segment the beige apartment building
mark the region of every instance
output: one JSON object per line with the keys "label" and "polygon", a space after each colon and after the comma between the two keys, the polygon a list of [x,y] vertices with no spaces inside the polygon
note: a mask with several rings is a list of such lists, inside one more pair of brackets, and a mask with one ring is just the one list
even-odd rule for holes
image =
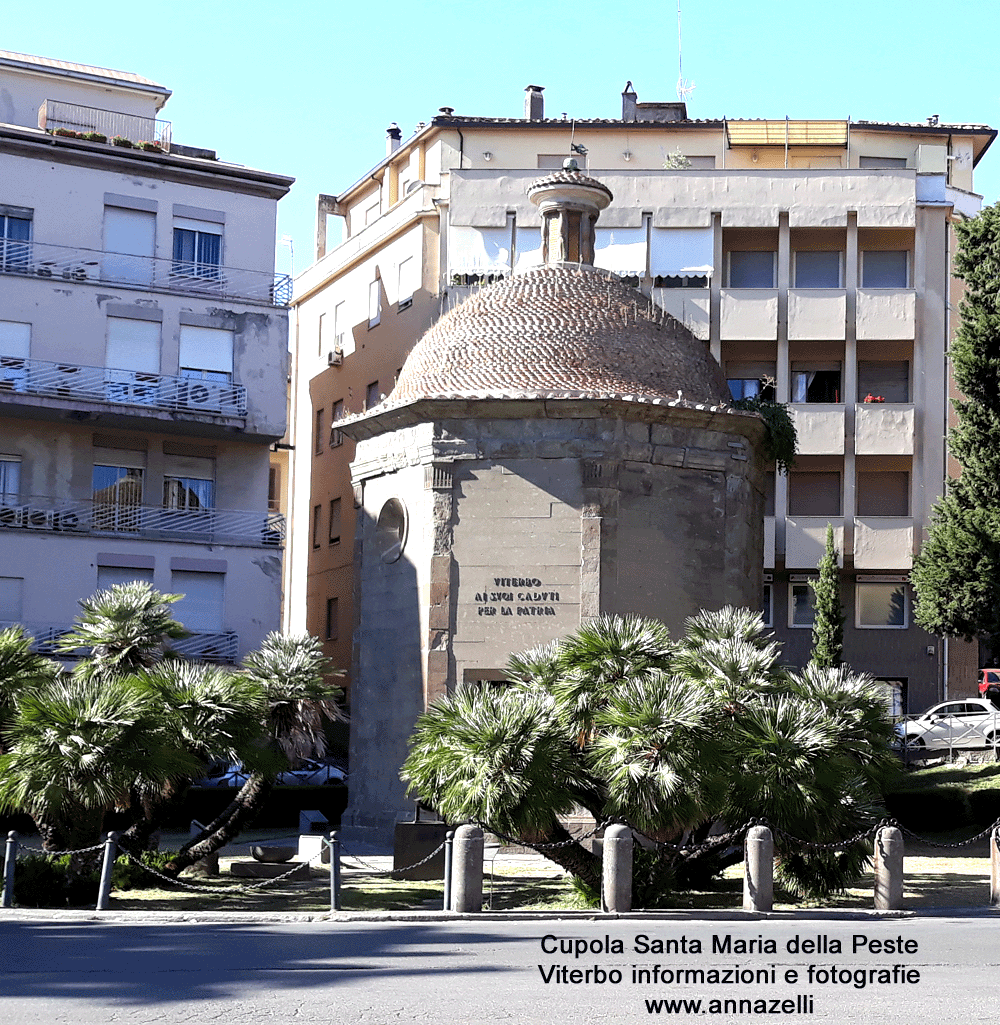
{"label": "beige apartment building", "polygon": [[[941,696],[974,693],[977,654],[972,646],[945,642],[914,627],[908,572],[945,479],[949,375],[946,353],[956,323],[952,223],[980,209],[972,174],[997,133],[986,126],[941,123],[936,116],[915,124],[843,121],[691,120],[683,103],[640,103],[630,83],[622,95],[622,119],[567,120],[544,117],[542,88],[527,87],[523,118],[472,117],[444,108],[406,140],[390,126],[385,159],[339,195],[319,197],[316,263],[296,278],[294,398],[296,432],[291,507],[297,528],[292,539],[286,609],[290,621],[326,638],[328,654],[345,669],[352,659],[355,495],[350,466],[354,447],[335,428],[338,418],[363,411],[390,392],[411,345],[448,309],[485,284],[541,261],[541,219],[524,192],[540,169],[557,167],[571,154],[615,195],[596,227],[596,265],[620,274],[696,335],[722,365],[733,397],[765,394],[790,404],[799,434],[799,458],[790,475],[770,474],[764,523],[764,613],[791,664],[807,661],[811,638],[811,589],[827,525],[832,524],[842,556],[846,660],[884,680],[896,709],[920,710]],[[330,242],[339,219],[344,240]]]}
{"label": "beige apartment building", "polygon": [[285,433],[289,279],[274,276],[276,206],[293,179],[221,161],[212,150],[178,144],[160,113],[171,91],[135,74],[0,51],[0,624],[23,623],[43,649],[72,624],[79,599],[111,584],[138,579],[183,596],[175,612],[193,633],[177,646],[194,657],[234,662],[280,625],[284,518],[269,506],[280,501],[280,482],[271,471],[271,448]]}

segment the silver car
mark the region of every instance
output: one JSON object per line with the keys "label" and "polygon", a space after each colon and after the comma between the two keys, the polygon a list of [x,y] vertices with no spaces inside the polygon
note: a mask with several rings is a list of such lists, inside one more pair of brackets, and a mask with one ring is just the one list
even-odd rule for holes
{"label": "silver car", "polygon": [[893,728],[896,736],[895,746],[911,751],[959,748],[980,748],[1000,745],[1000,709],[987,699],[969,698],[939,703],[916,717],[901,721]]}

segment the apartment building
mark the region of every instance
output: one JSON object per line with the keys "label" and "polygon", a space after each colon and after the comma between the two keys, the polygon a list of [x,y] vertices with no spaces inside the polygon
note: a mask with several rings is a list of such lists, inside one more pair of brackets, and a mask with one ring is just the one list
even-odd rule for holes
{"label": "apartment building", "polygon": [[73,622],[79,600],[98,588],[135,579],[184,595],[175,612],[193,633],[177,646],[192,656],[229,663],[255,647],[280,621],[284,518],[272,510],[280,485],[270,467],[272,447],[286,430],[289,279],[274,276],[275,207],[294,179],[225,162],[214,151],[175,143],[170,122],[159,117],[171,91],[136,74],[0,51],[0,624],[24,623],[43,650]]}
{"label": "apartment building", "polygon": [[[541,219],[524,195],[527,182],[571,154],[615,195],[596,229],[596,265],[619,273],[700,338],[723,367],[733,397],[764,394],[790,404],[799,435],[799,459],[790,475],[770,474],[766,509],[763,611],[791,664],[806,662],[811,642],[812,602],[810,586],[830,523],[842,556],[846,660],[884,680],[894,708],[918,710],[944,694],[975,693],[975,647],[941,641],[914,626],[908,572],[945,478],[949,339],[956,325],[951,265],[953,222],[980,209],[972,175],[997,133],[986,125],[944,124],[936,116],[919,123],[688,119],[684,103],[640,103],[630,83],[622,94],[622,119],[566,120],[545,117],[542,88],[527,87],[523,119],[463,116],[446,107],[404,142],[397,125],[388,129],[385,158],[339,195],[318,197],[316,262],[296,279],[296,443],[292,503],[298,529],[292,543],[289,616],[326,639],[328,653],[343,667],[351,663],[354,497],[350,469],[353,447],[335,428],[338,418],[363,411],[390,391],[411,346],[443,313],[479,287],[541,260]],[[334,246],[327,241],[339,217],[344,239]]]}

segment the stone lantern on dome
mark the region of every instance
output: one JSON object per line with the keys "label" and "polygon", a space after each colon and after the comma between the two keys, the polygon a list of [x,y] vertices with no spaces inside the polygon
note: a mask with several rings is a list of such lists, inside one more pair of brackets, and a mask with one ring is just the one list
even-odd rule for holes
{"label": "stone lantern on dome", "polygon": [[595,225],[601,210],[608,206],[613,197],[609,189],[598,181],[581,174],[575,158],[568,158],[564,163],[562,171],[538,180],[529,187],[527,194],[530,201],[539,208],[542,219],[542,261],[547,264],[566,262],[593,265],[595,252]]}

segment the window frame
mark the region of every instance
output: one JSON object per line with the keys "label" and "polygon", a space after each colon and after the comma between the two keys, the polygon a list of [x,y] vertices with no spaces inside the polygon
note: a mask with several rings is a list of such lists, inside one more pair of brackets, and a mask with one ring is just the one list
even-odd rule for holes
{"label": "window frame", "polygon": [[[30,270],[31,252],[33,237],[33,209],[12,207],[0,205],[0,271],[13,272],[26,272]],[[22,238],[10,233],[11,221],[25,222],[27,226],[27,236]]]}
{"label": "window frame", "polygon": [[[793,288],[800,289],[843,289],[845,278],[845,254],[843,250],[816,250],[807,249],[793,251],[792,274]],[[800,284],[798,280],[800,257],[812,255],[819,253],[836,255],[838,259],[837,264],[837,283],[820,285]]]}
{"label": "window frame", "polygon": [[[912,288],[912,252],[908,249],[871,249],[861,251],[860,284],[861,289],[905,289]],[[903,284],[875,285],[866,284],[865,277],[866,270],[865,266],[868,256],[876,254],[891,253],[902,254],[904,258],[904,275]]]}
{"label": "window frame", "polygon": [[[171,247],[172,266],[171,275],[177,277],[204,279],[208,281],[218,281],[222,278],[224,234],[223,225],[216,225],[212,222],[203,222],[206,227],[192,227],[187,223],[177,225],[176,220],[172,226]],[[190,255],[184,255],[185,241],[192,242]]]}
{"label": "window frame", "polygon": [[325,407],[320,407],[315,410],[314,415],[314,430],[313,447],[314,455],[318,455],[322,453],[324,449],[324,436],[323,438],[325,415]]}
{"label": "window frame", "polygon": [[[802,580],[789,580],[788,587],[788,607],[787,612],[788,628],[797,630],[804,629],[812,630],[815,620],[815,592],[810,584],[810,580],[817,580],[819,575],[811,575]],[[810,603],[813,614],[809,623],[795,623],[795,591],[804,587],[812,597]]]}
{"label": "window frame", "polygon": [[344,404],[344,400],[336,400],[331,407],[330,448],[340,447],[343,443],[343,433],[335,426],[338,421],[344,418],[346,414]]}
{"label": "window frame", "polygon": [[315,550],[321,548],[320,539],[320,529],[322,509],[322,504],[314,504],[312,514],[311,534],[312,540],[312,549]]}
{"label": "window frame", "polygon": [[370,410],[380,401],[379,396],[379,381],[375,380],[366,386],[365,401],[365,411]]}
{"label": "window frame", "polygon": [[326,599],[326,610],[325,639],[329,641],[335,641],[339,640],[339,603],[338,596],[331,596]]}
{"label": "window frame", "polygon": [[[727,288],[755,290],[774,290],[777,286],[777,252],[773,250],[729,250],[726,255],[726,274]],[[733,266],[733,255],[746,255],[744,254],[767,255],[771,257],[771,276],[769,285],[743,284],[732,284]]]}
{"label": "window frame", "polygon": [[[342,500],[340,496],[330,499],[328,513],[329,518],[328,525],[328,546],[337,546],[341,544],[342,536],[341,521],[342,513]],[[337,532],[334,536],[334,526],[335,522],[337,526]]]}
{"label": "window frame", "polygon": [[[856,579],[854,592],[855,610],[854,620],[856,629],[863,630],[908,630],[910,625],[910,610],[911,603],[908,586],[905,580]],[[862,587],[891,587],[895,590],[901,590],[903,598],[903,624],[867,624],[862,622],[862,610],[861,591]]]}
{"label": "window frame", "polygon": [[763,583],[762,596],[762,605],[761,616],[765,627],[769,628],[773,628],[774,624],[774,586],[772,581],[766,581]]}

